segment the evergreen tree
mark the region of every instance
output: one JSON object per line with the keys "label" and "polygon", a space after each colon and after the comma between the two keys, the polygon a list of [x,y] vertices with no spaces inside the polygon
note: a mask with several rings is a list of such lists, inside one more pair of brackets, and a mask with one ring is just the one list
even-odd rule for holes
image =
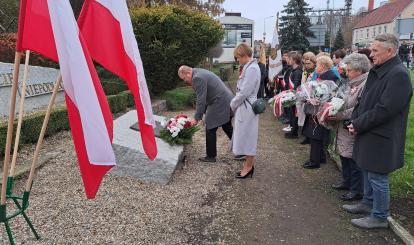
{"label": "evergreen tree", "polygon": [[337,34],[336,35],[334,44],[333,51],[344,48],[344,38],[341,30],[338,30]]}
{"label": "evergreen tree", "polygon": [[330,47],[330,43],[331,33],[330,32],[326,32],[325,35],[325,42],[324,46],[329,48]]}
{"label": "evergreen tree", "polygon": [[303,0],[290,0],[287,5],[284,6],[284,10],[281,12],[284,14],[280,19],[280,28],[281,46],[282,50],[296,50],[307,51],[310,45],[307,38],[314,37],[313,33],[309,28],[311,27],[311,23],[309,18],[307,14],[311,9],[307,3]]}

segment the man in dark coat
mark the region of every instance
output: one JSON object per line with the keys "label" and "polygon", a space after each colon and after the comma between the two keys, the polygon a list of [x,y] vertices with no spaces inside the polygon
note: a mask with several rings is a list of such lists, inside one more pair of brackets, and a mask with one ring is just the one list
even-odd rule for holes
{"label": "man in dark coat", "polygon": [[[290,52],[289,53],[289,61],[292,68],[291,68],[289,76],[287,81],[286,81],[288,89],[290,89],[296,91],[297,89],[301,84],[302,77],[303,71],[301,65],[302,59],[302,55],[298,52],[292,51]],[[298,128],[299,130],[298,122],[298,118],[296,115],[296,106],[292,106],[292,107],[286,109],[288,116],[290,128],[290,132],[285,133],[285,138],[294,139],[298,138]]]}
{"label": "man in dark coat", "polygon": [[348,127],[349,131],[356,135],[356,139],[353,154],[353,158],[363,171],[364,181],[364,196],[362,202],[354,205],[343,205],[344,209],[352,213],[371,213],[367,217],[351,220],[352,224],[360,228],[384,228],[388,227],[387,217],[389,216],[389,174],[404,165],[404,155],[407,123],[412,90],[410,75],[397,56],[398,44],[398,38],[391,34],[381,34],[374,39],[371,56],[374,62],[374,66],[369,73],[365,88],[354,110],[352,117],[352,123]]}
{"label": "man in dark coat", "polygon": [[199,121],[203,119],[203,115],[205,114],[206,135],[206,157],[199,158],[200,161],[207,162],[216,162],[217,149],[216,148],[216,132],[219,127],[221,127],[230,140],[232,136],[233,130],[231,122],[231,114],[230,103],[233,97],[233,95],[229,89],[216,74],[204,69],[197,68],[193,68],[186,66],[181,66],[178,71],[179,77],[186,82],[187,85],[192,86],[197,96],[196,107],[196,112],[194,118],[193,124],[198,124]]}

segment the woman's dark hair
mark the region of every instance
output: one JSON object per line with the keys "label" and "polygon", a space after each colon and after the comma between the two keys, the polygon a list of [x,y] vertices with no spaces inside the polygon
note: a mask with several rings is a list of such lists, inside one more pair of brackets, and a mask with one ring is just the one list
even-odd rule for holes
{"label": "woman's dark hair", "polygon": [[291,60],[292,58],[292,60],[295,64],[300,65],[302,61],[302,56],[299,52],[295,51],[290,51],[288,55]]}
{"label": "woman's dark hair", "polygon": [[367,56],[371,63],[373,63],[373,59],[370,57],[371,51],[370,49],[366,48],[359,50],[358,53],[363,54]]}
{"label": "woman's dark hair", "polygon": [[339,58],[343,59],[346,55],[346,53],[343,49],[340,49],[336,50],[333,54],[337,59]]}

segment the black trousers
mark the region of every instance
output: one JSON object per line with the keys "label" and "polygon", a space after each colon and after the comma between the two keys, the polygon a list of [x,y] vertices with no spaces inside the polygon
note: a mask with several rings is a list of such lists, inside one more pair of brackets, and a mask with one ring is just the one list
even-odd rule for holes
{"label": "black trousers", "polygon": [[350,191],[355,194],[362,194],[363,192],[363,177],[361,169],[358,166],[352,158],[348,158],[340,156],[342,168],[343,185],[350,188]]}
{"label": "black trousers", "polygon": [[310,141],[311,148],[310,149],[310,161],[314,164],[319,165],[324,162],[326,162],[326,158],[323,141],[314,139],[311,138]]}
{"label": "black trousers", "polygon": [[206,151],[207,157],[214,158],[217,156],[216,139],[217,141],[216,133],[218,128],[221,127],[228,137],[230,140],[232,137],[233,131],[233,127],[230,119],[228,122],[220,126],[215,128],[209,129],[206,128]]}
{"label": "black trousers", "polygon": [[298,128],[299,130],[298,121],[298,117],[296,117],[296,106],[292,106],[292,107],[287,108],[288,117],[289,119],[289,123],[292,129],[291,130],[291,134],[296,135],[298,135]]}

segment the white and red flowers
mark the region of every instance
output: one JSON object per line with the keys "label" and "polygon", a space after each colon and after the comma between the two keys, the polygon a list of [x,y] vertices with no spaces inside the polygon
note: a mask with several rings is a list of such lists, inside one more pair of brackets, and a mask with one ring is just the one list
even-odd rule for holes
{"label": "white and red flowers", "polygon": [[171,118],[163,125],[164,129],[161,130],[160,134],[161,138],[171,145],[180,144],[180,145],[185,144],[192,144],[192,137],[199,129],[198,125],[193,125],[192,120],[185,115],[178,115],[178,116]]}
{"label": "white and red flowers", "polygon": [[168,120],[167,123],[166,127],[169,131],[170,132],[172,137],[174,138],[177,137],[181,130],[186,129],[192,126],[192,120],[190,119],[185,115],[179,115],[175,117]]}

